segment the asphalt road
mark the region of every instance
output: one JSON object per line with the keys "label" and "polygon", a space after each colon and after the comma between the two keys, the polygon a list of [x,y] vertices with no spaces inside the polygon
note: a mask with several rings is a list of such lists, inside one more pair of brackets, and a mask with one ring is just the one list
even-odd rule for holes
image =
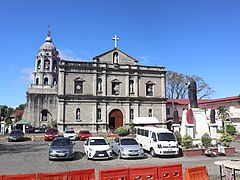
{"label": "asphalt road", "polygon": [[75,141],[75,156],[74,160],[70,161],[61,160],[53,161],[48,161],[48,154],[49,142],[40,141],[8,142],[5,140],[0,140],[0,175],[9,174],[19,174],[45,172],[56,172],[94,168],[97,176],[97,170],[102,169],[139,166],[148,166],[155,165],[168,164],[181,163],[183,166],[183,170],[184,172],[186,167],[192,167],[197,166],[206,165],[208,170],[209,175],[217,176],[219,173],[219,167],[213,164],[216,161],[228,159],[240,159],[240,143],[232,143],[232,146],[236,147],[237,153],[232,156],[207,157],[203,156],[191,157],[159,157],[153,158],[146,152],[144,159],[118,159],[115,155],[112,160],[87,160],[86,156],[83,152],[83,141]]}

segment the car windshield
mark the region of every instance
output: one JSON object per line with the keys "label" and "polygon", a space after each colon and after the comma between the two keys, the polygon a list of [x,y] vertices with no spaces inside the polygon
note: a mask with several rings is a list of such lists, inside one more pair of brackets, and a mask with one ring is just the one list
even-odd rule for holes
{"label": "car windshield", "polygon": [[107,144],[106,140],[102,139],[91,139],[90,141],[90,145],[107,145]]}
{"label": "car windshield", "polygon": [[138,145],[137,141],[134,139],[122,139],[121,141],[121,145]]}
{"label": "car windshield", "polygon": [[57,132],[57,130],[55,129],[49,129],[45,132]]}
{"label": "car windshield", "polygon": [[80,131],[80,134],[90,134],[90,132],[88,131]]}
{"label": "car windshield", "polygon": [[52,143],[52,146],[70,146],[70,140],[68,139],[56,139],[58,140],[54,140]]}
{"label": "car windshield", "polygon": [[14,135],[18,135],[23,133],[20,131],[13,131],[9,134]]}
{"label": "car windshield", "polygon": [[175,136],[171,133],[160,133],[156,134],[158,135],[158,140],[161,141],[175,141],[176,140]]}
{"label": "car windshield", "polygon": [[74,133],[76,132],[72,130],[68,130],[64,133]]}

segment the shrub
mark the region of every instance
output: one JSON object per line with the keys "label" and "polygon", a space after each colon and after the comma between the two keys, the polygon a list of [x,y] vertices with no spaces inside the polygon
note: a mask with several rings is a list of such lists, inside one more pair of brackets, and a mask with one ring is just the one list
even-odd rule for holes
{"label": "shrub", "polygon": [[128,128],[129,126],[129,133],[131,134],[135,134],[136,132],[135,126],[131,120],[129,122]]}
{"label": "shrub", "polygon": [[211,143],[212,139],[208,133],[204,133],[206,134],[202,135],[201,140],[202,144],[204,147],[208,147]]}
{"label": "shrub", "polygon": [[125,136],[129,134],[129,132],[128,128],[122,127],[120,127],[116,129],[115,132],[117,134],[120,136]]}
{"label": "shrub", "polygon": [[192,137],[186,134],[186,135],[183,136],[182,141],[182,147],[186,148],[186,149],[194,147],[193,146]]}
{"label": "shrub", "polygon": [[228,133],[223,133],[221,137],[220,136],[220,140],[221,144],[228,147],[233,140],[232,136]]}
{"label": "shrub", "polygon": [[179,145],[183,144],[182,143],[182,137],[179,131],[175,131],[174,134],[175,135]]}
{"label": "shrub", "polygon": [[231,135],[237,134],[235,133],[237,132],[236,129],[234,125],[227,125],[227,133],[229,133]]}

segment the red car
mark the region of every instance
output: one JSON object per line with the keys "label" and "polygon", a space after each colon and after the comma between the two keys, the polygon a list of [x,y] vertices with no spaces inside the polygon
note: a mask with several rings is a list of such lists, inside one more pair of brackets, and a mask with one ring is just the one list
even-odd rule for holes
{"label": "red car", "polygon": [[86,140],[87,138],[92,136],[93,135],[89,132],[91,131],[85,130],[80,130],[78,134],[79,139],[82,140]]}
{"label": "red car", "polygon": [[45,141],[52,140],[57,137],[58,137],[58,129],[54,128],[51,128],[47,129],[45,133],[44,138]]}

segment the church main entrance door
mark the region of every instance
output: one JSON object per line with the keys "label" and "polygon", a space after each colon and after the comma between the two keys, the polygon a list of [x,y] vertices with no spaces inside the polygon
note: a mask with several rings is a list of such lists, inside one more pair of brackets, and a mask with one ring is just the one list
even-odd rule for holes
{"label": "church main entrance door", "polygon": [[117,129],[119,127],[123,126],[123,115],[121,111],[119,110],[112,110],[109,115],[109,128],[111,131]]}

